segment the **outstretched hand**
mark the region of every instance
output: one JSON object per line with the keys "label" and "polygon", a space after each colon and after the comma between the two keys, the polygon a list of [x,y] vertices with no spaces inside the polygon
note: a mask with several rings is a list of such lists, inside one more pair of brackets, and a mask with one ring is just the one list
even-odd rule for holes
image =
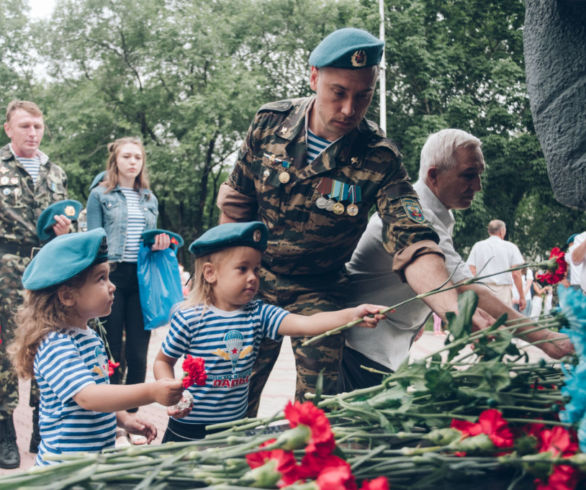
{"label": "outstretched hand", "polygon": [[170,406],[176,404],[181,400],[183,391],[183,385],[181,379],[174,379],[164,378],[154,382],[154,398],[156,402],[166,406]]}
{"label": "outstretched hand", "polygon": [[536,333],[543,334],[543,340],[547,339],[547,341],[536,345],[545,353],[553,359],[560,359],[567,355],[574,353],[574,347],[568,336],[564,334],[548,330],[544,330]]}
{"label": "outstretched hand", "polygon": [[363,304],[356,307],[354,312],[356,320],[362,318],[362,322],[358,324],[358,326],[370,328],[375,328],[379,321],[385,318],[385,316],[379,312],[384,310],[386,306],[367,304]]}

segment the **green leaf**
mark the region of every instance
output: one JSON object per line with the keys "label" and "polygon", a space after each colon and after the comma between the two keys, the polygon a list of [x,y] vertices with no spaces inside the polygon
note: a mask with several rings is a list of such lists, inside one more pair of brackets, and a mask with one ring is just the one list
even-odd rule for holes
{"label": "green leaf", "polygon": [[478,303],[478,297],[474,291],[467,290],[458,295],[458,307],[459,313],[456,315],[448,313],[447,315],[448,321],[448,328],[450,332],[456,340],[468,335],[471,331],[472,327],[472,319]]}

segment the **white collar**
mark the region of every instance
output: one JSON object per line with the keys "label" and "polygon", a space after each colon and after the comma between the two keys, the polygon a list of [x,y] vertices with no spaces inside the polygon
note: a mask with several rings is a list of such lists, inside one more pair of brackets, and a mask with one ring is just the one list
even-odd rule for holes
{"label": "white collar", "polygon": [[413,187],[417,193],[420,199],[420,201],[424,209],[424,215],[428,210],[436,215],[440,222],[448,229],[451,234],[455,221],[452,211],[445,206],[422,180],[418,180]]}

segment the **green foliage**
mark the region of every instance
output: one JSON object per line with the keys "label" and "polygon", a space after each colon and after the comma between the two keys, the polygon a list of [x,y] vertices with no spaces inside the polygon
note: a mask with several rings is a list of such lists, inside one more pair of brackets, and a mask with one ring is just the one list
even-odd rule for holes
{"label": "green foliage", "polygon": [[[28,22],[26,4],[24,0],[3,0],[0,4],[0,88],[0,108],[5,109],[9,101],[17,97],[24,98],[33,96],[32,80],[33,72],[33,66],[36,61],[32,44],[31,27]],[[0,144],[5,144],[8,140],[3,132],[0,138]]]}
{"label": "green foliage", "polygon": [[[0,98],[3,106],[14,97],[35,99],[44,110],[48,128],[42,148],[68,172],[71,197],[86,201],[90,181],[105,165],[108,143],[121,136],[137,135],[145,142],[152,186],[160,201],[160,226],[180,232],[188,242],[217,222],[216,196],[257,108],[271,100],[309,95],[307,59],[312,48],[333,29],[353,25],[378,33],[378,4],[369,0],[235,0],[231,2],[192,0],[60,0],[50,21],[30,21],[24,0],[4,0],[0,5]],[[483,178],[484,186],[469,210],[456,213],[455,244],[462,252],[486,235],[486,224],[492,217],[506,220],[511,237],[527,256],[537,256],[554,245],[561,245],[569,234],[586,228],[585,214],[567,209],[555,202],[547,179],[546,166],[533,130],[525,87],[522,45],[523,2],[410,0],[385,1],[388,133],[399,145],[411,175],[416,177],[420,148],[429,133],[449,126],[467,130],[481,138],[488,167]],[[378,121],[377,103],[370,108],[368,116]],[[38,63],[42,63],[44,74],[32,76]]]}

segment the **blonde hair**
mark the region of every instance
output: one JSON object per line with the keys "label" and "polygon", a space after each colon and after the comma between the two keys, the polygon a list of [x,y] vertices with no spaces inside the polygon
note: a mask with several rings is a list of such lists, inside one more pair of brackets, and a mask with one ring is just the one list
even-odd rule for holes
{"label": "blonde hair", "polygon": [[196,258],[194,265],[194,271],[192,281],[192,287],[184,303],[185,306],[192,307],[201,304],[206,305],[215,304],[215,296],[213,290],[213,286],[205,279],[203,271],[205,263],[211,263],[215,265],[219,262],[219,253],[212,254]]}
{"label": "blonde hair", "polygon": [[114,189],[119,183],[119,173],[117,163],[117,157],[122,146],[126,144],[133,144],[140,148],[142,155],[142,167],[134,182],[134,189],[137,191],[141,189],[149,189],[150,187],[147,168],[146,167],[146,153],[143,145],[140,139],[132,137],[124,137],[116,140],[108,145],[108,150],[109,154],[106,166],[107,173],[104,181],[100,185],[105,186],[108,192]]}
{"label": "blonde hair", "polygon": [[39,346],[44,337],[50,333],[58,331],[68,326],[68,319],[72,312],[72,307],[65,306],[59,298],[59,290],[64,287],[78,289],[85,283],[93,266],[88,268],[63,283],[36,291],[26,290],[24,304],[19,308],[16,318],[17,327],[14,339],[8,347],[7,352],[18,375],[26,379],[33,377],[33,371],[34,359]]}
{"label": "blonde hair", "polygon": [[9,122],[11,117],[12,113],[17,110],[23,110],[36,117],[43,117],[43,114],[39,107],[33,102],[22,100],[13,100],[8,104],[6,112],[6,122]]}

